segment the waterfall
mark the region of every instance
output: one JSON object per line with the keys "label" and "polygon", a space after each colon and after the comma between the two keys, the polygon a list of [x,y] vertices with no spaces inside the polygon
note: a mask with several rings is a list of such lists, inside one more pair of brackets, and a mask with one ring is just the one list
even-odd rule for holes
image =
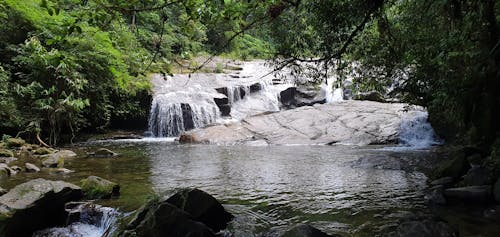
{"label": "waterfall", "polygon": [[70,218],[73,210],[78,213],[78,220],[65,227],[52,228],[39,231],[34,233],[32,237],[100,237],[107,233],[112,233],[115,229],[114,225],[119,215],[119,214],[115,209],[94,204],[85,203],[78,206],[74,209],[70,211]]}
{"label": "waterfall", "polygon": [[183,132],[190,129],[202,127],[214,123],[219,116],[219,109],[213,100],[205,101],[201,99],[197,102],[193,102],[188,100],[178,100],[179,95],[178,93],[172,94],[161,94],[154,97],[150,113],[149,124],[149,130],[154,136],[161,137],[171,137],[180,135]]}
{"label": "waterfall", "polygon": [[399,144],[404,146],[418,148],[424,148],[429,147],[433,145],[438,145],[442,143],[437,137],[431,125],[428,121],[428,113],[425,111],[417,111],[415,115],[411,117],[404,119],[400,125],[399,132]]}

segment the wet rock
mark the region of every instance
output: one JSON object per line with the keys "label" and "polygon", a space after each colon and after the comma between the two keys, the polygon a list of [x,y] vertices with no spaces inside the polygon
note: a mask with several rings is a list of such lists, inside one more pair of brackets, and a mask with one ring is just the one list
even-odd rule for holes
{"label": "wet rock", "polygon": [[0,187],[0,196],[1,196],[7,193],[9,191]]}
{"label": "wet rock", "polygon": [[431,182],[430,185],[433,186],[443,185],[444,186],[449,186],[453,184],[454,180],[454,178],[450,177],[444,177],[437,179]]}
{"label": "wet rock", "polygon": [[188,213],[165,201],[163,202],[155,202],[153,201],[142,207],[134,218],[128,225],[124,231],[120,232],[117,236],[122,237],[142,236],[155,237],[161,237],[165,236],[174,237],[184,237],[188,236],[205,237],[216,237],[212,230],[202,223],[192,220]]}
{"label": "wet rock", "polygon": [[401,124],[405,119],[422,113],[423,108],[419,107],[411,108],[408,112],[404,112],[406,104],[390,103],[381,103],[366,101],[345,101],[340,103],[330,104],[317,104],[313,106],[308,106],[272,113],[265,113],[246,118],[240,122],[228,124],[211,126],[186,132],[186,134],[194,135],[199,143],[222,144],[243,144],[248,141],[257,140],[265,140],[272,145],[295,144],[307,145],[312,144],[329,144],[336,143],[360,145],[393,143],[398,140]]}
{"label": "wet rock", "polygon": [[410,221],[401,223],[397,228],[395,232],[389,234],[389,236],[400,237],[458,237],[458,233],[451,227],[446,223],[441,221],[427,220],[420,221]]}
{"label": "wet rock", "polygon": [[9,167],[17,173],[21,172],[23,169],[21,167],[14,165],[16,166],[13,166]]}
{"label": "wet rock", "polygon": [[64,157],[63,157],[56,155],[51,154],[42,159],[42,165],[43,167],[52,168],[58,168],[56,167],[62,168],[64,165]]}
{"label": "wet rock", "polygon": [[40,172],[40,167],[39,169],[36,165],[29,163],[25,163],[25,168],[26,172]]}
{"label": "wet rock", "polygon": [[193,220],[201,222],[205,224],[215,232],[217,232],[227,227],[227,223],[233,218],[233,215],[227,212],[221,204],[213,197],[207,193],[201,190],[197,189],[185,189],[180,191],[165,201],[190,214]]}
{"label": "wet rock", "polygon": [[471,167],[466,158],[463,154],[456,154],[455,158],[447,160],[440,164],[438,168],[436,169],[435,174],[436,177],[451,177],[455,180],[457,180],[461,178],[470,168]]}
{"label": "wet rock", "polygon": [[372,91],[368,92],[365,92],[359,93],[356,95],[354,97],[355,100],[362,100],[380,102],[385,102],[384,96],[379,92],[377,91]]}
{"label": "wet rock", "polygon": [[15,154],[11,151],[7,149],[0,148],[0,157],[13,157],[14,155]]}
{"label": "wet rock", "polygon": [[65,174],[74,173],[75,171],[64,168],[59,168],[55,169],[51,172],[58,174]]}
{"label": "wet rock", "polygon": [[439,188],[438,188],[431,190],[430,193],[425,196],[425,198],[429,203],[434,204],[440,205],[444,205],[446,204],[446,200],[443,193],[443,190]]}
{"label": "wet rock", "polygon": [[255,83],[251,85],[250,86],[250,93],[254,93],[259,91],[262,90],[262,85],[259,83]]}
{"label": "wet rock", "polygon": [[3,163],[0,163],[0,177],[6,177],[11,176],[17,174],[17,172],[10,168],[10,167]]}
{"label": "wet rock", "polygon": [[[329,235],[314,227],[306,224],[300,224],[286,231],[281,237],[332,237],[332,235]],[[341,236],[339,235],[333,235],[336,236]]]}
{"label": "wet rock", "polygon": [[485,185],[483,186],[471,186],[445,189],[444,194],[445,198],[450,201],[457,201],[476,204],[484,204],[492,200],[492,195],[491,191],[492,187],[489,185]]}
{"label": "wet rock", "polygon": [[43,147],[36,149],[33,153],[36,155],[44,155],[54,153],[53,150],[52,150],[48,148]]}
{"label": "wet rock", "polygon": [[118,196],[120,195],[120,186],[117,184],[108,180],[95,176],[89,176],[89,177],[81,181],[81,187],[84,194],[86,198],[93,199],[105,199]]}
{"label": "wet rock", "polygon": [[231,110],[231,106],[229,102],[228,98],[214,98],[214,101],[218,107],[221,113],[221,116],[230,116]]}
{"label": "wet rock", "polygon": [[101,148],[94,152],[88,153],[86,154],[90,157],[101,158],[110,158],[118,156],[118,153],[116,153],[108,149],[104,148]]}
{"label": "wet rock", "polygon": [[72,158],[77,156],[78,155],[74,152],[70,150],[67,150],[63,149],[65,150],[60,150],[55,153],[58,156],[66,158]]}
{"label": "wet rock", "polygon": [[6,138],[6,143],[7,147],[14,148],[22,147],[26,142],[22,139],[20,138],[8,138],[7,140]]}
{"label": "wet rock", "polygon": [[11,237],[26,237],[31,236],[34,231],[51,227],[64,225],[66,221],[66,213],[64,209],[65,203],[78,200],[82,197],[81,189],[75,185],[61,181],[53,181],[42,179],[35,179],[17,186],[12,189],[6,194],[0,197],[0,217],[3,221],[3,228],[0,228],[0,236]]}
{"label": "wet rock", "polygon": [[0,163],[3,163],[8,164],[18,159],[14,157],[0,157]]}
{"label": "wet rock", "polygon": [[500,203],[500,178],[498,178],[494,185],[493,190],[494,197],[497,203]]}
{"label": "wet rock", "polygon": [[196,138],[192,135],[186,134],[182,134],[179,138],[179,143],[194,143],[196,142]]}
{"label": "wet rock", "polygon": [[488,180],[488,176],[489,176],[486,170],[478,165],[473,165],[469,171],[463,176],[463,180],[460,182],[460,186],[477,186],[484,185],[486,184]]}
{"label": "wet rock", "polygon": [[102,206],[91,202],[70,202],[65,204],[65,210],[68,214],[67,221],[66,225],[70,225],[77,222],[96,225],[96,223],[102,223],[102,219],[107,215],[115,215],[118,213],[111,208]]}

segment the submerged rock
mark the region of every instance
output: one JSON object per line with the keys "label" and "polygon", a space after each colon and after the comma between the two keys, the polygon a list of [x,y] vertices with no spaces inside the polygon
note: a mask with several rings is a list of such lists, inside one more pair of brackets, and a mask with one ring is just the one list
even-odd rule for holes
{"label": "submerged rock", "polygon": [[31,236],[34,231],[50,227],[64,225],[66,220],[66,213],[64,209],[65,203],[78,200],[82,197],[81,189],[75,185],[61,181],[52,181],[39,178],[19,185],[10,190],[7,194],[0,196],[0,220],[2,220],[0,224],[0,236],[11,237],[24,237]]}
{"label": "submerged rock", "polygon": [[[281,237],[332,237],[332,235],[329,235],[314,227],[306,224],[300,224],[286,231]],[[340,236],[338,235],[333,235],[336,236]]]}
{"label": "submerged rock", "polygon": [[81,185],[83,193],[84,193],[86,198],[93,199],[103,199],[110,198],[114,196],[120,196],[120,186],[117,184],[108,180],[95,176],[89,176],[89,177],[81,181]]}
{"label": "submerged rock", "polygon": [[116,153],[108,149],[104,148],[101,148],[94,152],[88,153],[86,154],[90,157],[101,158],[110,158],[118,156],[118,153]]}
{"label": "submerged rock", "polygon": [[492,195],[491,191],[492,187],[489,185],[482,186],[469,186],[457,188],[450,188],[444,190],[444,195],[447,200],[456,201],[469,202],[475,204],[485,204],[492,200]]}
{"label": "submerged rock", "polygon": [[227,223],[231,220],[232,215],[226,212],[220,203],[214,198],[208,194],[198,189],[186,189],[181,191],[164,201],[155,200],[151,201],[139,209],[135,217],[128,225],[125,230],[119,233],[118,236],[139,236],[158,237],[162,236],[177,237],[190,236],[207,237],[211,237],[215,236],[214,232],[216,232],[227,226]]}

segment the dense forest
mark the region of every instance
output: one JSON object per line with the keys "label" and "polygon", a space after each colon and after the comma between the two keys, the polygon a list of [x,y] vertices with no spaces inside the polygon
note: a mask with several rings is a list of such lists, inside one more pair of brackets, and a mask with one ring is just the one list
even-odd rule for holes
{"label": "dense forest", "polygon": [[[351,86],[354,91],[379,91],[391,97],[428,107],[431,123],[439,134],[448,141],[469,144],[489,153],[492,144],[499,147],[499,79],[499,21],[500,2],[492,0],[473,1],[463,0],[424,1],[404,0],[351,1],[333,0],[318,1],[296,0],[238,1],[234,0],[214,1],[193,0],[175,1],[133,0],[129,1],[107,0],[84,1],[76,0],[0,0],[0,106],[0,131],[4,134],[42,140],[55,145],[61,141],[70,141],[79,131],[93,131],[121,125],[128,121],[141,125],[147,120],[151,93],[148,75],[153,72],[171,73],[181,60],[188,60],[201,54],[245,59],[256,58],[272,58],[277,69],[288,67],[299,73],[304,71],[303,64],[316,64],[325,71],[318,70],[317,77],[332,70],[341,75],[356,74]],[[191,65],[194,72],[204,65]]]}

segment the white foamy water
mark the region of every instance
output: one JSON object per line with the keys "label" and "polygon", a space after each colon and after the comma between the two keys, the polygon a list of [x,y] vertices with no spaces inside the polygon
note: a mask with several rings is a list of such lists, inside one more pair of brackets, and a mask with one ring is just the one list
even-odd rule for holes
{"label": "white foamy water", "polygon": [[417,111],[415,116],[404,119],[400,126],[399,137],[399,144],[406,146],[418,148],[424,148],[429,147],[435,145],[441,144],[441,141],[437,137],[431,125],[428,121],[428,113],[425,111]]}

